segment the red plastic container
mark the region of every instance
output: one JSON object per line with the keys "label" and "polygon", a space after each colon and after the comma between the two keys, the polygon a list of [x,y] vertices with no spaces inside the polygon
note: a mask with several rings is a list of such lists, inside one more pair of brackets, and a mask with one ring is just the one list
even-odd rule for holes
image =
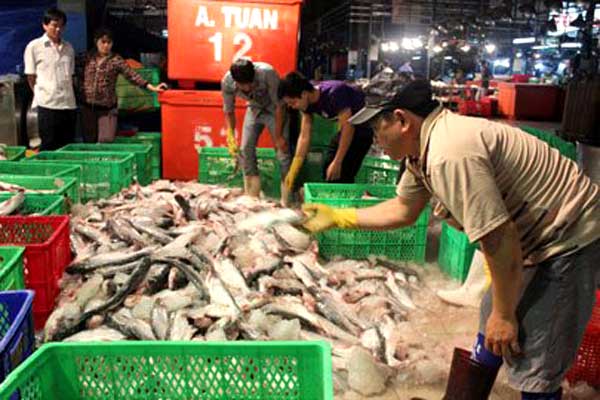
{"label": "red plastic container", "polygon": [[575,361],[567,375],[567,379],[570,383],[574,384],[582,381],[591,386],[600,386],[600,289],[596,293],[596,303],[590,320],[587,327]]}
{"label": "red plastic container", "polygon": [[[198,174],[198,158],[197,147],[221,147],[226,146],[226,133],[224,127],[223,101],[220,91],[200,91],[170,90],[160,94],[159,99],[161,103],[162,123],[162,148],[163,178],[178,180],[197,180]],[[236,102],[236,137],[240,143],[243,121],[246,110],[245,102],[240,101]],[[274,147],[268,132],[263,132],[258,142],[258,147]]]}
{"label": "red plastic container", "polygon": [[561,100],[561,93],[562,89],[558,86],[552,85],[520,83],[512,83],[504,82],[499,84],[498,105],[500,114],[512,119],[558,120],[562,117]]}
{"label": "red plastic container", "polygon": [[461,99],[458,103],[458,108],[459,114],[463,115],[467,115],[480,116],[488,118],[492,116],[492,106],[491,102],[488,98],[484,98],[478,102],[474,100],[469,100]]}
{"label": "red plastic container", "polygon": [[69,229],[69,216],[52,216],[44,217],[30,216],[28,217],[0,217],[0,245],[16,245],[25,247],[24,262],[24,275],[26,287],[35,291],[35,297],[33,305],[34,320],[36,329],[42,329],[46,320],[54,308],[55,299],[59,292],[58,282],[61,278],[66,267],[71,261],[71,255]]}
{"label": "red plastic container", "polygon": [[168,0],[168,75],[170,79],[213,82],[219,82],[222,78],[233,60],[243,56],[270,64],[282,75],[296,68],[298,52],[298,33],[302,0],[256,0],[234,1],[190,0]]}

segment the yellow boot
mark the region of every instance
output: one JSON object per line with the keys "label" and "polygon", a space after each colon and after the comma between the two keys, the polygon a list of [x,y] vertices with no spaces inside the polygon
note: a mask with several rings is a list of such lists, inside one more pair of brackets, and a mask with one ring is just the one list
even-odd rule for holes
{"label": "yellow boot", "polygon": [[473,307],[479,307],[482,298],[491,285],[491,273],[482,253],[476,249],[466,280],[460,288],[455,290],[439,290],[436,294],[445,302],[456,306]]}
{"label": "yellow boot", "polygon": [[249,196],[256,197],[260,197],[261,186],[260,177],[258,176],[244,176],[244,186],[245,194]]}

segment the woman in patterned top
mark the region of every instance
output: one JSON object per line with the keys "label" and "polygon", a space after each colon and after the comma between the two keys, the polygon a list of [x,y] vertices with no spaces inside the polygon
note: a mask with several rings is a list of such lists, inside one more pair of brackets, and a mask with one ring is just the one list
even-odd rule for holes
{"label": "woman in patterned top", "polygon": [[101,27],[94,35],[95,49],[89,52],[85,57],[80,75],[82,79],[80,90],[84,141],[89,143],[100,142],[113,142],[117,126],[117,106],[116,85],[117,79],[120,73],[128,80],[135,85],[154,92],[159,92],[166,89],[166,83],[161,83],[156,86],[152,85],[131,68],[120,55],[112,53],[113,39],[112,31]]}

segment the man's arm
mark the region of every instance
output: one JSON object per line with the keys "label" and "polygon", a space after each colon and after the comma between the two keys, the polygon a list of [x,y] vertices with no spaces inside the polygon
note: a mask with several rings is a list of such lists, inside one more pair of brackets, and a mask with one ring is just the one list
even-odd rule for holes
{"label": "man's arm", "polygon": [[226,130],[230,130],[230,129],[235,131],[236,122],[235,113],[233,112],[226,112],[224,113],[225,117],[225,126]]}
{"label": "man's arm", "polygon": [[27,77],[27,81],[31,90],[33,91],[36,81],[36,71],[35,58],[33,50],[33,45],[31,41],[27,46],[24,52],[24,73]]}
{"label": "man's arm", "polygon": [[493,309],[486,326],[486,347],[497,355],[507,356],[511,354],[519,353],[518,340],[518,323],[516,319],[516,311],[523,285],[523,267],[522,250],[520,245],[519,234],[513,221],[507,221],[485,236],[480,241],[485,258],[490,268],[492,279],[492,295]]}
{"label": "man's arm", "polygon": [[36,81],[36,75],[27,75],[27,81],[31,90],[34,91],[34,89]]}
{"label": "man's arm", "polygon": [[426,197],[416,197],[410,200],[402,197],[397,197],[367,208],[361,208],[357,210],[357,216],[358,228],[372,230],[389,230],[409,226],[415,223],[428,201]]}
{"label": "man's arm", "polygon": [[300,133],[298,139],[295,153],[295,157],[300,157],[304,160],[309,150],[310,146],[313,119],[311,114],[307,113],[302,113]]}

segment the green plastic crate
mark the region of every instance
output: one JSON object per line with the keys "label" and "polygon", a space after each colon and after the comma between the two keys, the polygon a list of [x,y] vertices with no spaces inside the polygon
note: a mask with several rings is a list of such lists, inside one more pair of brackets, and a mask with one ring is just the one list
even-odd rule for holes
{"label": "green plastic crate", "polygon": [[[42,216],[53,215],[62,215],[66,214],[66,210],[64,196],[60,195],[26,193],[23,205],[20,207],[18,215],[30,215],[34,214]],[[14,193],[4,192],[0,192],[0,202],[6,201],[16,194]]]}
{"label": "green plastic crate", "polygon": [[34,176],[57,177],[67,177],[76,179],[76,182],[79,184],[81,180],[81,167],[76,165],[59,163],[39,163],[30,161],[30,159],[25,159],[19,162],[0,161],[0,174],[5,175],[19,175]]}
{"label": "green plastic crate", "polygon": [[119,136],[115,137],[115,143],[132,144],[138,143],[139,144],[152,145],[151,156],[152,176],[153,180],[161,179],[161,162],[162,158],[161,151],[161,132],[139,132],[134,136]]}
{"label": "green plastic crate", "polygon": [[7,246],[0,246],[0,291],[17,290],[25,289],[23,260],[25,248],[23,247]]}
{"label": "green plastic crate", "polygon": [[312,129],[311,136],[311,147],[324,147],[328,146],[333,138],[339,131],[338,125],[336,121],[329,120],[313,113]]}
{"label": "green plastic crate", "polygon": [[324,174],[325,164],[327,157],[329,151],[327,147],[319,146],[314,146],[309,149],[301,169],[298,175],[297,182],[300,183],[314,183],[325,182]]}
{"label": "green plastic crate", "polygon": [[360,169],[355,179],[356,183],[365,184],[373,184],[396,185],[399,175],[401,167],[401,163],[395,160],[378,158],[379,157],[366,156],[364,159]]}
{"label": "green plastic crate", "polygon": [[0,182],[18,185],[32,191],[44,191],[44,194],[53,194],[64,195],[70,198],[70,202],[77,203],[80,201],[78,182],[74,178],[64,177],[26,176],[28,175],[0,175]]}
{"label": "green plastic crate", "polygon": [[189,400],[193,399],[212,400],[333,400],[331,354],[330,345],[322,342],[240,342],[215,342],[124,342],[102,343],[66,343],[46,344],[15,369],[0,386],[0,400],[6,400],[19,394],[22,400],[106,400],[110,399],[129,400]]}
{"label": "green plastic crate", "polygon": [[26,147],[22,146],[5,146],[5,151],[6,159],[10,161],[17,161],[24,158],[25,156],[26,151]]}
{"label": "green plastic crate", "polygon": [[[242,167],[240,164],[238,172],[234,175],[234,161],[225,147],[203,147],[198,149],[199,167],[198,182],[209,184],[219,184],[231,187],[243,187],[243,174]],[[276,156],[275,150],[270,148],[257,148],[257,157],[262,189],[267,196],[274,198],[280,198],[281,175],[280,164]]]}
{"label": "green plastic crate", "polygon": [[[117,79],[116,88],[118,105],[118,109],[124,111],[144,111],[153,110],[160,107],[157,94],[146,89],[141,88],[128,81],[123,75],[119,75]],[[160,72],[158,68],[142,68],[134,70],[151,84],[156,85],[160,83]]]}
{"label": "green plastic crate", "polygon": [[567,141],[566,141],[561,138],[550,132],[535,128],[527,126],[520,126],[520,129],[536,137],[545,142],[550,146],[557,149],[564,156],[572,160],[577,161],[577,154],[576,145]]}
{"label": "green plastic crate", "polygon": [[103,151],[112,152],[131,153],[135,155],[134,162],[134,176],[141,185],[146,185],[150,184],[152,180],[151,151],[151,146],[140,144],[128,144],[106,143],[96,143],[92,144],[84,143],[79,143],[75,144],[70,144],[60,149],[60,151]]}
{"label": "green plastic crate", "polygon": [[[430,208],[428,206],[421,214],[414,226],[388,231],[347,230],[335,229],[318,234],[319,253],[326,258],[341,256],[354,259],[365,259],[372,255],[384,255],[391,259],[424,263],[427,238],[427,230],[430,212]],[[369,207],[396,196],[396,187],[392,185],[338,184],[320,184],[304,184],[305,203],[318,203],[340,208],[359,207]],[[365,199],[361,198],[366,194],[375,198]]]}
{"label": "green plastic crate", "polygon": [[109,197],[132,185],[134,155],[129,153],[109,152],[98,152],[44,151],[30,158],[38,163],[55,162],[78,165],[81,166],[81,179],[80,183],[82,196],[82,201],[94,200]]}
{"label": "green plastic crate", "polygon": [[442,226],[438,256],[438,263],[443,271],[452,278],[464,282],[467,276],[473,259],[474,253],[478,246],[476,243],[470,243],[466,234],[452,227],[445,222],[442,222]]}

